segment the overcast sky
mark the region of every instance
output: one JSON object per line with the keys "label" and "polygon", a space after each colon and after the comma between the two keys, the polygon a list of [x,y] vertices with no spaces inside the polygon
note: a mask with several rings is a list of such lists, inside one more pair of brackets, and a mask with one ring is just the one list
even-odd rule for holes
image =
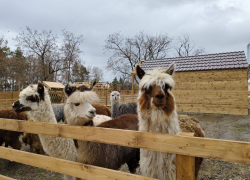
{"label": "overcast sky", "polygon": [[175,38],[187,32],[195,43],[197,47],[204,47],[206,54],[215,53],[237,51],[246,51],[246,46],[250,41],[250,0],[237,0],[233,1],[227,0],[125,0],[121,1],[115,0],[46,0],[39,1],[29,0],[16,1],[8,0],[0,0],[0,34],[3,34],[8,41],[11,48],[16,48],[15,43],[12,39],[27,26],[39,30],[51,30],[56,34],[61,34],[61,30],[65,29],[78,35],[82,34],[85,39],[81,46],[83,53],[81,57],[86,66],[96,66],[104,70],[104,80],[110,81],[115,77],[110,72],[106,71],[106,65],[110,54],[104,53],[103,48],[105,41],[109,34],[116,32],[121,32],[121,34],[128,37],[132,37],[141,31],[155,35],[162,33],[167,33],[170,37]]}

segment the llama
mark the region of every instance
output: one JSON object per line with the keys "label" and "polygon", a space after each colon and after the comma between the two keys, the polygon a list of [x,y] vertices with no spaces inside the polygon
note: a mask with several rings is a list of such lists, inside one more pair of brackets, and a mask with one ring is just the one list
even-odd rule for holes
{"label": "llama", "polygon": [[[178,115],[176,109],[175,98],[171,91],[175,84],[173,76],[175,69],[175,64],[173,64],[166,70],[159,68],[146,72],[138,66],[136,68],[137,75],[141,80],[139,84],[138,109],[139,127],[139,131],[162,133],[175,135],[181,131],[178,119]],[[176,180],[175,155],[173,154],[143,149],[140,149],[140,166],[141,174],[145,176],[165,180]],[[197,176],[201,162],[201,158],[195,160],[198,168],[196,168],[196,174]]]}
{"label": "llama", "polygon": [[[20,92],[19,99],[14,104],[13,102],[12,108],[17,112],[29,111],[31,118],[36,122],[45,122],[50,123],[57,124],[57,122],[52,108],[49,94],[46,88],[45,89],[41,82],[37,84],[30,85]],[[50,156],[67,160],[74,161],[78,161],[78,158],[73,139],[70,139],[38,134],[41,141],[44,151]],[[65,179],[69,180],[76,178],[66,175],[65,174]]]}
{"label": "llama", "polygon": [[112,118],[115,118],[120,116],[124,114],[137,114],[137,103],[133,102],[125,103],[120,103],[120,92],[118,91],[110,91],[111,108]]}
{"label": "llama", "polygon": [[[116,170],[120,168],[124,163],[127,163],[129,168],[130,172],[135,173],[136,168],[139,164],[139,149],[128,147],[99,143],[94,142],[82,141],[77,140],[75,143],[77,149],[79,160],[80,162],[107,168]],[[67,120],[68,124],[72,125],[85,126],[93,126],[93,119],[96,113],[95,108],[91,104],[99,99],[95,92],[89,91],[87,87],[83,85],[83,86],[73,89],[67,86],[64,91],[68,97],[65,104],[64,109],[65,116]],[[115,119],[101,123],[97,127],[111,128],[133,130],[138,130],[138,119],[137,115],[133,114],[126,114]]]}
{"label": "llama", "polygon": [[[0,147],[4,142],[6,147],[10,146],[15,149],[20,150],[22,146],[22,144],[19,140],[19,136],[24,133],[21,132],[5,130],[1,130],[0,128]],[[23,120],[28,120],[27,114],[25,113],[17,113],[13,110],[11,109],[7,109],[5,110],[0,110],[0,118],[14,119]]]}

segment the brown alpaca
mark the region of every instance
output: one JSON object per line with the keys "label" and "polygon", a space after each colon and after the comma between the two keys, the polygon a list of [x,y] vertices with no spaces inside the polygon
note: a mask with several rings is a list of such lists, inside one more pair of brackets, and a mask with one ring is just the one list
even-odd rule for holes
{"label": "brown alpaca", "polygon": [[111,117],[111,112],[108,107],[104,106],[105,105],[96,104],[92,104],[92,105],[96,110],[96,114],[103,115],[105,115]]}
{"label": "brown alpaca", "polygon": [[[75,143],[77,150],[78,157],[80,162],[107,168],[116,170],[120,168],[124,163],[128,164],[130,172],[134,173],[138,165],[139,159],[139,149],[121,146],[100,143],[84,141],[75,140]],[[91,105],[94,101],[99,100],[97,94],[93,92],[89,89],[83,86],[75,89],[71,87],[66,86],[64,90],[65,93],[68,98],[67,99],[64,107],[64,111],[68,124],[72,125],[85,126],[94,126],[93,120],[96,114],[96,109]],[[115,119],[107,121],[96,126],[98,127],[111,128],[133,130],[138,130],[138,116],[134,114],[126,114]]]}
{"label": "brown alpaca", "polygon": [[[19,136],[24,133],[20,132],[5,130],[0,130],[0,145],[2,145],[5,141],[5,147],[11,146],[12,148],[20,150],[22,146],[21,142],[19,140]],[[5,110],[0,110],[0,118],[13,119],[23,120],[27,120],[28,118],[26,113],[17,113],[13,110],[9,109]]]}
{"label": "brown alpaca", "polygon": [[[46,155],[45,154],[45,153],[42,146],[39,136],[37,134],[25,133],[24,134],[22,138],[22,140],[25,144],[25,145],[29,144],[30,146],[30,152],[33,152],[35,148],[35,152],[38,154]],[[29,121],[34,121],[31,119],[29,119]]]}
{"label": "brown alpaca", "polygon": [[[178,115],[176,109],[175,99],[171,89],[174,88],[175,81],[174,83],[173,75],[175,70],[175,66],[173,63],[168,69],[164,69],[158,68],[151,71],[146,72],[137,65],[136,70],[138,76],[141,80],[139,84],[138,109],[139,127],[139,131],[160,133],[171,134],[176,135],[183,130],[187,132],[195,132],[195,136],[200,137],[204,137],[204,131],[198,121],[192,120],[189,118],[178,120]],[[140,149],[140,170],[142,175],[145,176],[165,180],[176,180],[175,154],[154,151],[145,149]],[[195,161],[196,165],[195,174],[197,179],[198,172],[203,158],[196,158]]]}

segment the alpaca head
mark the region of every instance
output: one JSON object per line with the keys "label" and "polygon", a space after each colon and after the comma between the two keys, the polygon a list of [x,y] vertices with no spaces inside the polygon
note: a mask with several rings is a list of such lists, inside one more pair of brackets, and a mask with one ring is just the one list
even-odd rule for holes
{"label": "alpaca head", "polygon": [[36,111],[40,109],[39,103],[40,104],[45,98],[46,93],[47,95],[47,91],[42,84],[43,83],[37,83],[39,84],[34,84],[30,85],[20,92],[19,97],[20,97],[19,100],[18,100],[12,104],[12,108],[17,112],[30,111]]}
{"label": "alpaca head", "polygon": [[92,87],[91,89],[84,85],[77,87],[67,86],[64,88],[65,96],[66,94],[67,98],[64,108],[65,117],[66,117],[68,124],[75,125],[83,125],[90,121],[94,118],[96,114],[96,110],[91,104],[99,100],[98,96],[95,92],[91,91]]}
{"label": "alpaca head", "polygon": [[110,91],[110,98],[111,102],[120,102],[120,92],[118,91]]}
{"label": "alpaca head", "polygon": [[143,111],[147,110],[151,108],[158,109],[162,109],[168,115],[170,115],[174,110],[175,106],[175,102],[173,94],[172,95],[171,91],[174,86],[174,83],[173,76],[175,69],[175,64],[172,64],[168,69],[164,69],[158,68],[151,71],[146,72],[138,66],[136,68],[137,75],[141,80],[139,84],[140,96],[138,100],[140,106],[140,110]]}

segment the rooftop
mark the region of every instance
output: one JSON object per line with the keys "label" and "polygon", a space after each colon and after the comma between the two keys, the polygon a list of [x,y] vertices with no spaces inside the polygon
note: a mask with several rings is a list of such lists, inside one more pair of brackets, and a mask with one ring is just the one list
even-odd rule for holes
{"label": "rooftop", "polygon": [[230,52],[224,53],[210,54],[194,56],[182,57],[168,58],[164,59],[152,60],[147,60],[141,65],[142,69],[147,70],[151,70],[155,68],[160,67],[167,68],[171,63],[175,62],[176,66],[176,71],[188,71],[205,70],[226,69],[248,68],[248,65],[246,57],[244,51],[240,51],[236,52]]}

